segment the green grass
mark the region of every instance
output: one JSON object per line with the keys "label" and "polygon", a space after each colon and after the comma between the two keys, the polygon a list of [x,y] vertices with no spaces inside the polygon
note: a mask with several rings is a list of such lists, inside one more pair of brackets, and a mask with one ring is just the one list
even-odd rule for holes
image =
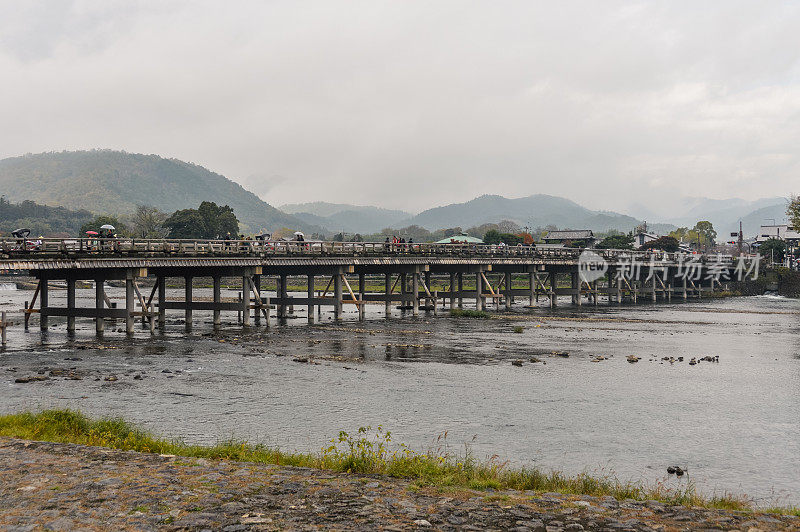
{"label": "green grass", "polygon": [[[440,437],[440,450],[420,454],[401,444],[392,443],[391,433],[379,427],[375,432],[369,427],[362,427],[354,435],[343,431],[333,438],[318,453],[287,453],[275,448],[238,441],[227,441],[211,446],[189,445],[177,440],[160,439],[120,419],[91,419],[78,412],[69,410],[47,410],[37,413],[23,413],[0,416],[0,436],[107,447],[116,449],[190,457],[309,467],[352,473],[385,475],[413,480],[415,488],[494,490],[510,489],[598,496],[610,495],[618,499],[657,500],[669,504],[752,511],[752,506],[746,498],[727,494],[708,498],[699,494],[690,482],[682,489],[669,488],[662,484],[647,486],[640,483],[623,482],[609,475],[593,475],[586,473],[574,475],[528,468],[512,469],[495,457],[483,462],[477,461],[468,450],[461,456],[446,451],[446,434]],[[798,515],[797,508],[770,508],[770,512]]]}
{"label": "green grass", "polygon": [[492,316],[490,313],[483,311],[463,309],[452,309],[449,314],[453,317],[463,317],[467,318],[488,319]]}
{"label": "green grass", "polygon": [[524,331],[524,327],[522,326],[516,326],[513,328],[513,332],[519,334],[523,333]]}

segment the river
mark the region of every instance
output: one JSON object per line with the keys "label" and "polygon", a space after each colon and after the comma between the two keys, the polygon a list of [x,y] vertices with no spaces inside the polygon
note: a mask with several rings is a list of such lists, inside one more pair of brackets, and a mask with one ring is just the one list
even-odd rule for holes
{"label": "river", "polygon": [[[417,451],[446,447],[462,453],[467,445],[478,459],[495,455],[513,465],[614,475],[621,479],[672,484],[694,482],[704,494],[726,491],[748,494],[757,504],[800,504],[800,301],[765,296],[657,304],[573,306],[525,308],[522,301],[493,320],[425,316],[384,319],[382,306],[369,307],[365,323],[349,308],[342,323],[333,324],[331,312],[322,312],[320,325],[308,326],[302,309],[285,324],[243,332],[229,313],[222,331],[213,334],[208,313],[195,312],[193,333],[185,334],[180,312],[170,314],[165,335],[137,328],[134,338],[127,338],[121,325],[109,326],[102,340],[95,339],[93,322],[79,319],[77,335],[69,339],[63,319],[52,318],[49,332],[41,334],[36,316],[28,333],[19,326],[9,328],[9,345],[0,355],[0,413],[46,408],[75,408],[95,416],[121,416],[159,434],[206,444],[231,437],[277,445],[286,450],[316,450],[339,431],[381,425]],[[33,292],[0,288],[0,308],[21,322],[20,309]],[[44,382],[14,383],[15,378],[51,370],[73,372],[80,380],[55,376]],[[689,471],[681,480],[666,474],[669,465],[679,465]],[[78,290],[78,305],[93,302],[93,290]],[[687,363],[692,357],[719,356],[719,362]],[[64,291],[50,290],[53,303],[63,305]],[[112,299],[123,297],[120,289],[108,288]],[[685,361],[671,363],[661,358],[680,356]],[[627,362],[628,354],[641,357],[637,363]],[[569,357],[554,355],[553,351],[568,351]],[[311,364],[294,361],[309,356]]]}

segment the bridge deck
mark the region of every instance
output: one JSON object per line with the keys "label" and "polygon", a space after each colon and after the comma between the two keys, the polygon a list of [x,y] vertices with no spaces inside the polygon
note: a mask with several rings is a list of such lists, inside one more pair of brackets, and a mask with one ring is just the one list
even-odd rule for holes
{"label": "bridge deck", "polygon": [[[305,306],[308,320],[313,322],[315,310],[324,305],[333,306],[335,319],[341,319],[343,304],[354,304],[363,320],[365,304],[384,304],[387,317],[395,303],[417,315],[420,310],[436,310],[439,305],[453,309],[472,299],[476,309],[485,310],[488,301],[511,310],[514,298],[527,298],[531,306],[543,296],[555,307],[559,296],[570,296],[573,304],[597,304],[602,296],[610,303],[646,298],[652,301],[696,297],[719,284],[719,274],[729,276],[736,265],[734,257],[620,250],[592,250],[463,244],[418,244],[194,240],[77,239],[46,239],[38,240],[0,240],[0,272],[28,272],[40,281],[24,311],[26,328],[31,315],[38,314],[41,328],[47,329],[49,317],[67,317],[67,331],[75,331],[75,318],[93,318],[100,333],[105,319],[124,319],[128,333],[133,333],[134,318],[140,317],[153,330],[155,322],[164,327],[166,310],[183,310],[187,327],[191,327],[193,311],[212,311],[214,326],[220,325],[220,312],[237,312],[243,325],[269,323],[271,308],[277,308],[278,317],[286,317],[294,306]],[[96,295],[94,307],[77,308],[75,288],[78,280],[94,280]],[[210,277],[213,281],[213,301],[193,301],[193,278]],[[237,302],[223,301],[220,295],[221,278],[241,278],[241,296]],[[104,292],[106,280],[125,281],[125,308],[117,308]],[[49,300],[49,284],[55,280],[66,280],[67,307],[53,307]],[[166,279],[178,277],[184,280],[185,292],[182,300],[167,300]],[[300,297],[288,294],[288,277],[306,277],[308,290]],[[367,293],[366,276],[383,281],[383,291]],[[148,298],[141,292],[138,281],[148,277],[155,281]],[[263,276],[274,276],[276,287],[271,295],[261,286]],[[325,290],[318,290],[315,283],[320,277],[328,281]],[[447,288],[436,292],[433,282],[437,280]],[[586,270],[587,257],[599,268]],[[718,278],[704,276],[713,270]]]}

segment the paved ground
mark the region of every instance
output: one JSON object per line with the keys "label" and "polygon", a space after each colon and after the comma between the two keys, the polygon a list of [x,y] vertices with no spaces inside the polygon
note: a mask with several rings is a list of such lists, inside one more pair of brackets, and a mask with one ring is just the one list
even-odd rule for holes
{"label": "paved ground", "polygon": [[211,461],[117,451],[92,447],[0,438],[0,530],[157,530],[222,530],[228,532],[248,530],[401,530],[424,529],[461,530],[539,530],[548,532],[590,530],[675,530],[698,529],[735,530],[800,530],[800,518],[760,515],[666,506],[656,502],[619,502],[611,498],[578,497],[520,492],[470,492],[447,495],[412,490],[406,481],[388,478],[340,474],[317,470],[220,461]]}

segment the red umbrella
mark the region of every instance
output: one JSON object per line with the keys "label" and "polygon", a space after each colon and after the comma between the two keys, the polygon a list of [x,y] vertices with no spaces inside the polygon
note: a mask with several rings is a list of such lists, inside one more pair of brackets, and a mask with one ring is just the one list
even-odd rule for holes
{"label": "red umbrella", "polygon": [[89,235],[98,235],[99,233],[95,231],[86,231],[86,234]]}

